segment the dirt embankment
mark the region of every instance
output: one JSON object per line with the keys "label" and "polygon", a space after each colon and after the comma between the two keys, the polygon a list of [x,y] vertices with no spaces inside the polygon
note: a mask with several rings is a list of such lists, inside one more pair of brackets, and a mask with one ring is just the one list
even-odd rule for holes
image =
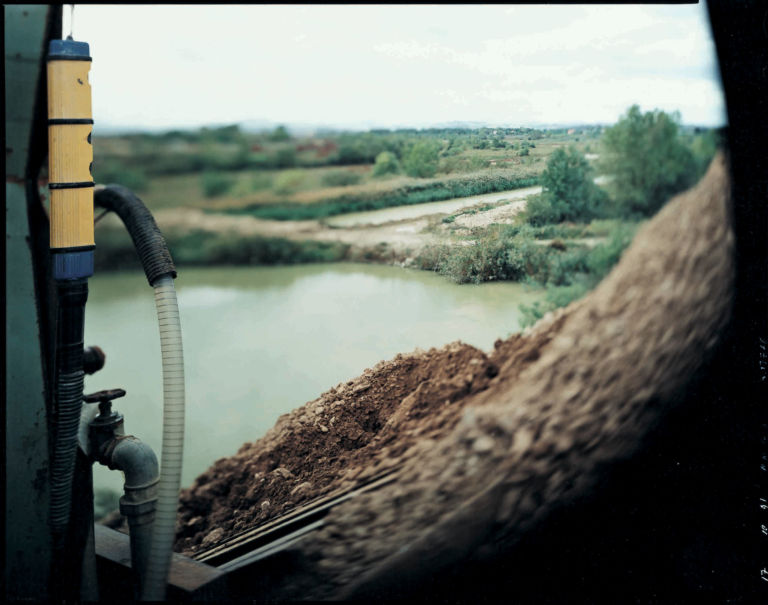
{"label": "dirt embankment", "polygon": [[677,395],[714,347],[730,313],[733,239],[728,209],[729,188],[724,159],[718,155],[700,185],[674,199],[640,230],[618,265],[590,295],[541,320],[530,332],[498,342],[490,355],[458,342],[437,350],[397,356],[281,418],[263,439],[243,446],[236,456],[219,461],[182,494],[181,521],[176,548],[191,553],[268,519],[297,504],[355,482],[383,468],[398,467],[398,481],[350,500],[331,511],[321,528],[292,548],[297,562],[283,576],[272,578],[273,598],[334,598],[360,595],[369,587],[444,567],[469,556],[487,556],[506,551],[564,501],[575,501],[594,491],[605,469],[630,456],[669,410]]}
{"label": "dirt embankment", "polygon": [[431,439],[452,429],[470,395],[487,388],[492,378],[498,374],[499,364],[514,359],[518,371],[535,356],[534,350],[546,340],[546,335],[525,344],[518,334],[505,341],[497,341],[495,351],[489,355],[471,345],[455,342],[442,348],[410,353],[379,364],[353,380],[338,385],[308,404],[281,417],[273,428],[258,442],[244,444],[235,456],[219,460],[207,471],[198,477],[192,487],[182,493],[181,526],[176,548],[192,554],[245,529],[262,523],[308,500],[351,486],[382,471],[400,466],[404,455],[419,439]]}

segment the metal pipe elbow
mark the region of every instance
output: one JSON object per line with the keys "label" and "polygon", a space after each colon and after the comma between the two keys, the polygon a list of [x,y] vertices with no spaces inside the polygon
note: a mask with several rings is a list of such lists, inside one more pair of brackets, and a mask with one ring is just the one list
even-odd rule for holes
{"label": "metal pipe elbow", "polygon": [[120,500],[120,512],[127,517],[131,525],[150,523],[154,517],[155,504],[157,499],[157,483],[159,479],[159,467],[156,455],[148,445],[133,436],[116,437],[107,455],[109,468],[123,471],[125,477],[124,490],[124,496]]}

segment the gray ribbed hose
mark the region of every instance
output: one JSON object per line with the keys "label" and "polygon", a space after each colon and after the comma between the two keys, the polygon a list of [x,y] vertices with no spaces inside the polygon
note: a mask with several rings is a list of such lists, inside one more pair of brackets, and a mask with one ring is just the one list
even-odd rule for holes
{"label": "gray ribbed hose", "polygon": [[163,378],[163,430],[158,497],[146,574],[140,592],[142,600],[159,601],[164,600],[175,532],[183,456],[185,389],[181,330],[177,300],[173,282],[176,271],[165,241],[150,212],[139,198],[127,188],[114,184],[95,187],[94,200],[96,205],[115,212],[122,220],[132,238],[149,283],[154,288],[160,335]]}
{"label": "gray ribbed hose", "polygon": [[163,379],[163,428],[160,477],[158,485],[158,499],[145,580],[141,593],[141,600],[158,601],[164,600],[175,532],[181,476],[184,434],[185,399],[185,385],[183,355],[180,321],[177,300],[172,277],[167,275],[158,279],[154,285],[155,299],[160,333]]}

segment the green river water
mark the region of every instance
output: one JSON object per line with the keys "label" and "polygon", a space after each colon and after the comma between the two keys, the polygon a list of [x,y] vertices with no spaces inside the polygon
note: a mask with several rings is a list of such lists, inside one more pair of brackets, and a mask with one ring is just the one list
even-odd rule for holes
{"label": "green river water", "polygon": [[[490,351],[495,339],[519,330],[519,303],[529,304],[543,295],[521,284],[505,283],[457,285],[436,274],[390,266],[353,264],[314,264],[276,267],[189,268],[181,270],[176,282],[183,332],[187,394],[186,432],[183,483],[185,487],[218,458],[234,454],[244,442],[258,440],[279,416],[315,398],[330,387],[354,377],[377,362],[419,348],[438,347],[457,339]],[[100,345],[108,355],[104,370],[86,378],[86,393],[108,388],[124,388],[128,394],[114,404],[126,417],[125,430],[149,443],[160,457],[162,413],[162,387],[160,349],[153,294],[142,272],[98,274],[91,279],[86,314],[86,345]],[[122,474],[94,465],[94,486],[122,492]]]}

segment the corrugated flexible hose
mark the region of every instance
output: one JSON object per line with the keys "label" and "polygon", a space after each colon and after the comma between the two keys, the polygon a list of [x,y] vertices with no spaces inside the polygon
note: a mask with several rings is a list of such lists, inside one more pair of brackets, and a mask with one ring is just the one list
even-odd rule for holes
{"label": "corrugated flexible hose", "polygon": [[164,275],[155,282],[155,298],[160,334],[162,360],[164,401],[163,406],[163,429],[160,479],[158,485],[158,499],[145,580],[141,593],[142,600],[157,601],[164,599],[175,531],[181,476],[184,438],[185,388],[183,354],[179,311],[172,277]]}
{"label": "corrugated flexible hose", "polygon": [[160,335],[163,375],[163,431],[157,506],[147,567],[140,593],[142,600],[159,601],[164,600],[175,532],[181,477],[184,438],[185,388],[182,339],[177,299],[173,281],[176,271],[165,241],[151,214],[140,199],[127,188],[116,185],[98,186],[94,193],[95,204],[118,214],[124,223],[132,238],[150,285],[154,288]]}
{"label": "corrugated flexible hose", "polygon": [[59,551],[65,547],[67,529],[69,524],[73,478],[84,381],[83,360],[83,337],[84,313],[88,292],[87,280],[83,279],[58,284],[59,296],[55,397],[57,406],[55,441],[51,466],[51,526],[55,549]]}

